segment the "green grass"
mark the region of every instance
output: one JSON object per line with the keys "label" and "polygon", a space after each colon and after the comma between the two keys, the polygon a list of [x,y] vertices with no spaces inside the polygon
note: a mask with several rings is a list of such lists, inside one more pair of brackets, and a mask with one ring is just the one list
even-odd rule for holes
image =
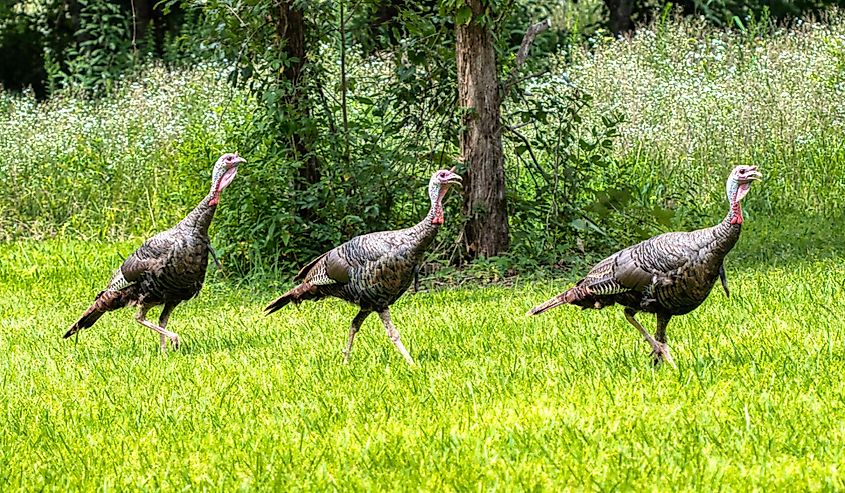
{"label": "green grass", "polygon": [[[410,370],[389,342],[376,316],[369,319],[357,339],[350,365],[342,365],[340,352],[355,308],[337,301],[291,307],[265,318],[260,308],[284,287],[257,283],[238,286],[214,274],[199,297],[176,310],[168,327],[182,335],[183,349],[165,356],[159,352],[157,336],[134,322],[129,309],[109,314],[75,340],[60,339],[134,243],[107,244],[65,241],[24,241],[4,244],[0,257],[0,489],[51,490],[322,490],[328,489],[521,490],[842,490],[845,464],[845,327],[841,318],[845,271],[839,250],[799,242],[780,250],[774,232],[790,235],[783,227],[751,222],[727,266],[733,294],[729,300],[717,289],[699,310],[671,321],[669,340],[678,369],[650,367],[647,347],[617,309],[585,312],[566,306],[532,319],[523,315],[529,307],[566,287],[572,279],[504,287],[446,290],[407,295],[394,306],[393,317],[419,367]],[[653,328],[653,317],[640,315],[647,327]],[[770,255],[759,252],[768,243]]]}
{"label": "green grass", "polygon": [[[228,86],[209,68],[182,73],[153,67],[143,80],[144,98],[132,83],[103,101],[78,100],[69,93],[40,105],[30,98],[0,94],[0,149],[8,150],[0,168],[0,239],[59,236],[54,240],[0,243],[0,490],[398,490],[762,490],[845,490],[845,334],[843,318],[845,157],[843,142],[845,20],[837,14],[825,25],[807,24],[757,38],[683,22],[640,33],[631,41],[604,41],[566,62],[572,81],[594,96],[593,120],[614,109],[626,116],[613,154],[635,178],[640,202],[676,210],[673,227],[714,223],[724,210],[724,178],[733,163],[759,163],[766,178],[746,199],[748,224],[727,265],[733,296],[726,300],[718,287],[701,309],[671,322],[668,339],[679,368],[651,368],[646,344],[615,307],[597,313],[562,307],[535,319],[523,315],[528,308],[565,288],[588,267],[578,259],[568,278],[471,289],[446,289],[407,295],[394,306],[393,317],[419,367],[410,370],[387,339],[377,317],[370,317],[358,337],[350,366],[342,365],[340,353],[355,309],[338,301],[302,305],[264,318],[262,306],[289,285],[273,281],[241,281],[213,272],[200,296],[177,309],[168,328],[180,334],[184,347],[162,356],[156,335],[135,323],[129,309],[106,315],[95,327],[68,341],[60,338],[138,241],[108,244],[67,238],[121,238],[163,228],[195,204],[217,152],[238,142],[256,103]],[[216,225],[241,218],[250,202],[233,198]],[[239,149],[259,164],[266,148]],[[237,239],[245,245],[268,232],[261,228]],[[247,169],[234,186],[250,189]],[[653,330],[653,317],[641,315],[642,323]],[[590,261],[610,252],[587,252]]]}

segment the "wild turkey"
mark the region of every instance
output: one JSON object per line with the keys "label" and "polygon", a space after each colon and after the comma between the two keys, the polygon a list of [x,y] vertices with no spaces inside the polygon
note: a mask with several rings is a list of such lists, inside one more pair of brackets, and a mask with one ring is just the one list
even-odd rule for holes
{"label": "wild turkey", "polygon": [[[726,188],[730,209],[724,220],[716,226],[689,232],[674,232],[662,234],[620,251],[601,261],[573,287],[561,294],[531,309],[527,314],[536,315],[563,304],[571,304],[586,308],[599,309],[618,303],[624,306],[626,319],[639,330],[651,345],[655,364],[664,359],[674,365],[666,343],[666,328],[672,316],[686,314],[698,307],[707,297],[717,278],[721,279],[726,296],[729,292],[723,264],[725,258],[739,238],[743,219],[740,202],[747,193],[753,181],[763,177],[755,166],[738,166],[733,169],[727,180]],[[640,311],[656,314],[657,330],[653,338],[634,317]]]}
{"label": "wild turkey", "polygon": [[358,306],[360,310],[352,321],[346,346],[343,351],[344,359],[348,363],[354,337],[367,317],[373,312],[378,313],[390,339],[408,363],[414,365],[413,360],[400,340],[400,334],[391,321],[389,308],[408,288],[414,278],[419,264],[444,221],[442,201],[450,186],[460,184],[461,177],[453,169],[436,171],[430,181],[428,189],[431,205],[428,215],[418,224],[406,229],[372,233],[358,236],[314,259],[299,271],[294,280],[302,282],[266,306],[265,311],[268,315],[282,308],[291,302],[299,303],[305,300],[320,300],[330,296],[342,299]]}
{"label": "wild turkey", "polygon": [[[213,169],[211,188],[207,196],[177,225],[150,238],[128,257],[114,273],[106,288],[97,295],[94,302],[70,328],[63,338],[68,338],[82,329],[90,327],[106,312],[135,304],[140,308],[135,317],[137,322],[159,334],[162,351],[166,351],[168,339],[176,350],[180,343],[178,334],[165,330],[171,312],[178,304],[195,296],[202,287],[206,272],[210,247],[208,231],[223,189],[227,187],[236,176],[237,166],[246,161],[236,154],[224,154],[218,160]],[[150,308],[164,303],[158,326],[145,319]]]}

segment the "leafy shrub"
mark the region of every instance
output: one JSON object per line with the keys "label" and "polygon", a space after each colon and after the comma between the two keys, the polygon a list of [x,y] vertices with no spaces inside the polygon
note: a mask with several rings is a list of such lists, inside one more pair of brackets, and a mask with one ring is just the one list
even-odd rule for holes
{"label": "leafy shrub", "polygon": [[[75,35],[80,41],[65,48],[62,53],[53,54],[53,63],[49,75],[51,86],[58,84],[65,87],[85,88],[92,91],[108,90],[113,82],[118,80],[135,65],[135,55],[132,44],[130,24],[132,20],[123,13],[119,5],[108,2],[84,0],[77,0],[80,6],[79,25]],[[55,61],[56,54],[65,63],[61,68]]]}
{"label": "leafy shrub", "polygon": [[[650,234],[655,230],[650,222],[643,228],[632,228],[622,222],[630,216],[648,217],[650,211],[634,210],[633,193],[629,186],[630,178],[617,164],[612,152],[614,140],[618,137],[618,127],[622,121],[620,114],[608,113],[595,122],[584,121],[582,115],[591,109],[592,97],[574,89],[565,74],[542,77],[529,85],[524,101],[512,110],[513,125],[506,125],[508,141],[509,171],[513,185],[511,190],[513,209],[511,221],[514,240],[512,255],[522,268],[555,264],[581,254],[587,249],[600,249],[636,239],[639,234]],[[619,214],[627,208],[628,214]]]}

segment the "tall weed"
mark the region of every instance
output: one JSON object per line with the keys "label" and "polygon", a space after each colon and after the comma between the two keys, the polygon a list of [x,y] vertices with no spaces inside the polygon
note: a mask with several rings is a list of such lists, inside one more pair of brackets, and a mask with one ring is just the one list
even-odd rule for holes
{"label": "tall weed", "polygon": [[116,238],[166,227],[192,207],[207,192],[211,167],[220,152],[241,149],[231,139],[237,128],[247,125],[254,107],[253,103],[219,77],[219,70],[207,66],[179,72],[152,65],[140,77],[122,81],[105,97],[94,100],[67,90],[44,102],[37,102],[32,95],[14,96],[0,91],[0,178],[4,184],[0,189],[0,240],[22,236],[43,237],[66,231],[77,235]]}
{"label": "tall weed", "polygon": [[831,14],[821,22],[796,22],[791,26],[746,31],[713,29],[701,21],[677,20],[640,29],[632,40],[600,40],[595,47],[577,52],[570,70],[572,81],[595,97],[593,120],[604,111],[618,111],[625,117],[614,145],[617,158],[635,170],[642,200],[663,203],[677,210],[675,226],[695,226],[725,207],[723,182],[731,166],[742,163],[760,164],[766,179],[747,200],[751,213],[778,214],[799,211],[826,216],[845,207],[845,56],[845,23],[840,13]]}

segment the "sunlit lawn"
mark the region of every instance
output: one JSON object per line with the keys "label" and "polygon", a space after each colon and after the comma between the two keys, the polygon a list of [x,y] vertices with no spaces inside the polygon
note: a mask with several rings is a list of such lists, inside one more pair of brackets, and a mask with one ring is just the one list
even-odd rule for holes
{"label": "sunlit lawn", "polygon": [[[835,260],[810,260],[779,266],[728,267],[733,297],[716,290],[697,312],[673,319],[668,335],[678,369],[650,367],[647,347],[617,309],[585,312],[566,306],[535,318],[523,316],[527,308],[562,289],[569,281],[409,294],[394,306],[393,317],[419,367],[410,370],[388,340],[376,316],[368,320],[355,343],[351,365],[341,364],[341,351],[354,308],[339,301],[290,307],[268,318],[260,310],[283,286],[235,286],[222,278],[212,278],[199,298],[179,307],[168,326],[182,335],[182,350],[162,356],[156,335],[133,321],[131,309],[111,313],[77,339],[60,338],[133,244],[97,244],[53,241],[5,244],[0,255],[0,484],[29,490],[116,489],[182,490],[187,489],[417,489],[438,490],[537,489],[656,490],[691,489],[842,489],[845,464],[845,326],[841,318],[845,268]],[[648,328],[654,319],[641,314]]]}

